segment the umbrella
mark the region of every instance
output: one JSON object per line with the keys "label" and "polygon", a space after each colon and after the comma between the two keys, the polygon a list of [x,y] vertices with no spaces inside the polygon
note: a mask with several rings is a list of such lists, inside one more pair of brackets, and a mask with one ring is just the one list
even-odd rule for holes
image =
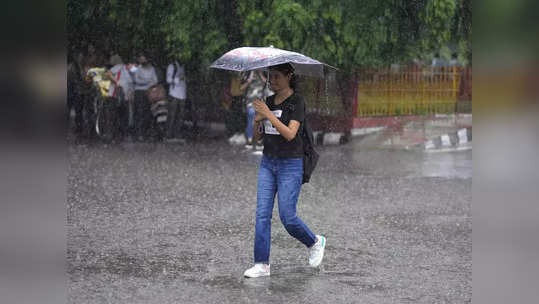
{"label": "umbrella", "polygon": [[285,63],[290,63],[294,68],[296,74],[319,77],[324,77],[323,67],[326,66],[336,69],[333,67],[321,62],[299,53],[271,47],[242,47],[234,49],[226,53],[211,64],[210,68],[222,69],[240,72],[264,68]]}

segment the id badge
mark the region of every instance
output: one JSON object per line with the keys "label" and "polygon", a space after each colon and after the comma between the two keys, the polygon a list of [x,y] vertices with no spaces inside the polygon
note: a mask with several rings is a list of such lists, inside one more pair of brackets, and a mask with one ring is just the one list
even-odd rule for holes
{"label": "id badge", "polygon": [[[281,135],[280,134],[278,131],[267,118],[265,121],[264,119],[264,128],[265,134],[277,135]],[[280,118],[282,114],[282,110],[275,110],[271,112],[278,118]]]}

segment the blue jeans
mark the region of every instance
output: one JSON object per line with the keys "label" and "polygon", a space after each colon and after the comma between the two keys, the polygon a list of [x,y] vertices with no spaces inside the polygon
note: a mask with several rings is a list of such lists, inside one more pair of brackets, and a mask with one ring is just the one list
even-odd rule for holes
{"label": "blue jeans", "polygon": [[247,121],[246,132],[247,138],[251,139],[253,138],[254,118],[256,114],[256,112],[253,106],[251,105],[252,106],[247,106]]}
{"label": "blue jeans", "polygon": [[277,193],[280,220],[289,234],[304,244],[305,246],[310,247],[315,243],[316,237],[313,233],[302,221],[296,214],[296,208],[302,183],[303,167],[303,160],[300,158],[275,158],[264,155],[261,160],[258,178],[258,183],[255,233],[254,254],[255,263],[262,263],[269,264],[270,247],[271,239],[271,222],[275,196]]}

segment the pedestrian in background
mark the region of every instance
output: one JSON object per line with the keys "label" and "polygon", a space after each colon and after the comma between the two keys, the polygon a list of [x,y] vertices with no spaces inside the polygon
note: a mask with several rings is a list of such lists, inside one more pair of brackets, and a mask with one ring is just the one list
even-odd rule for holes
{"label": "pedestrian in background", "polygon": [[180,129],[183,127],[186,109],[186,87],[187,89],[185,74],[185,70],[184,66],[180,64],[177,59],[168,65],[166,73],[166,81],[169,86],[168,95],[169,93],[168,127],[166,138],[170,140],[176,139],[178,132],[178,126],[180,123]]}
{"label": "pedestrian in background", "polygon": [[109,71],[109,76],[112,81],[112,85],[109,91],[109,96],[113,98],[116,110],[114,123],[113,123],[115,132],[121,137],[126,137],[129,124],[129,107],[133,105],[131,101],[134,93],[134,86],[132,77],[122,59],[117,53],[110,58],[111,69]]}
{"label": "pedestrian in background", "polygon": [[266,83],[266,77],[262,71],[251,71],[247,80],[247,89],[245,97],[246,105],[246,111],[247,125],[245,131],[247,139],[246,148],[255,148],[262,149],[262,145],[259,145],[257,141],[253,137],[253,132],[254,118],[256,114],[253,105],[254,100],[260,99],[264,97],[264,91]]}
{"label": "pedestrian in background", "polygon": [[248,85],[247,78],[248,74],[236,72],[234,72],[230,80],[230,87],[229,89],[231,97],[231,102],[229,106],[225,120],[227,130],[229,138],[229,142],[234,144],[242,142],[245,143],[245,136],[242,132],[245,130],[244,107],[244,97]]}
{"label": "pedestrian in background", "polygon": [[81,57],[80,76],[81,81],[79,86],[78,86],[81,99],[79,103],[75,104],[76,118],[75,117],[76,125],[76,132],[91,139],[96,138],[97,134],[95,128],[97,114],[94,105],[94,99],[97,93],[92,81],[87,76],[89,70],[98,67],[103,67],[105,64],[105,60],[99,51],[98,52],[93,44],[89,43],[86,49],[86,53]]}
{"label": "pedestrian in background", "polygon": [[145,93],[149,88],[158,83],[156,72],[153,66],[149,62],[145,55],[141,55],[139,58],[139,64],[134,73],[134,131],[136,138],[140,141],[144,140],[144,138],[148,136],[152,125],[152,117],[150,104]]}

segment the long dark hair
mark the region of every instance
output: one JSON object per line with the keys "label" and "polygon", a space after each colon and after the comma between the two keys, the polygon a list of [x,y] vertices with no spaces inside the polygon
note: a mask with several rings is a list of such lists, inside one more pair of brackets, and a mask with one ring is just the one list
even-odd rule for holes
{"label": "long dark hair", "polygon": [[282,73],[287,77],[290,73],[291,75],[289,85],[295,92],[297,88],[297,78],[295,73],[294,72],[294,67],[289,63],[285,63],[283,64],[276,65],[274,66],[270,66],[270,70],[276,70]]}

